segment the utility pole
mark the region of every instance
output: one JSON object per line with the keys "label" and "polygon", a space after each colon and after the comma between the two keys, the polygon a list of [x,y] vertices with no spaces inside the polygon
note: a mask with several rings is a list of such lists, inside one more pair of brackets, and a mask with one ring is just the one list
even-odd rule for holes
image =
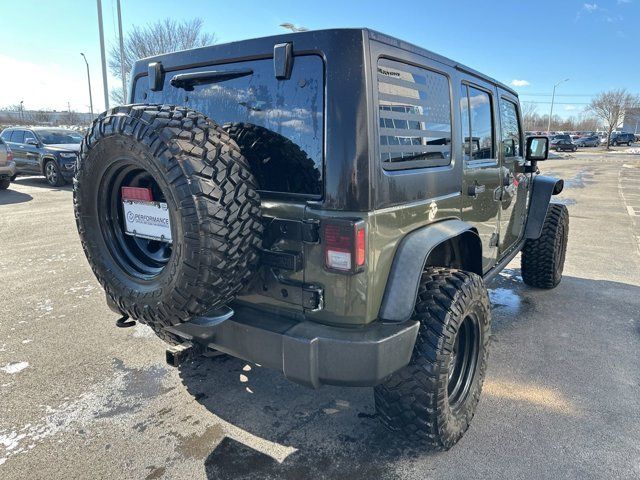
{"label": "utility pole", "polygon": [[119,38],[120,59],[121,71],[122,84],[123,94],[123,102],[128,104],[127,99],[126,76],[125,72],[124,55],[123,30],[122,29],[121,6],[121,1],[117,0],[117,14],[118,18]]}
{"label": "utility pole", "polygon": [[20,119],[23,123],[24,121],[24,104],[23,106],[24,100],[21,100],[20,103]]}
{"label": "utility pole", "polygon": [[90,72],[88,62],[84,53],[79,53],[81,54],[85,62],[86,66],[88,82],[89,95],[91,120],[93,121],[93,112],[92,93],[91,89]]}
{"label": "utility pole", "polygon": [[98,18],[101,56],[102,70],[105,109],[109,109],[109,94],[107,80],[106,59],[105,54],[104,37],[101,0],[97,0]]}
{"label": "utility pole", "polygon": [[554,104],[555,94],[556,88],[561,84],[570,80],[568,78],[559,82],[554,85],[553,90],[551,106],[549,118],[548,123],[547,133],[550,133],[551,122],[552,118]]}

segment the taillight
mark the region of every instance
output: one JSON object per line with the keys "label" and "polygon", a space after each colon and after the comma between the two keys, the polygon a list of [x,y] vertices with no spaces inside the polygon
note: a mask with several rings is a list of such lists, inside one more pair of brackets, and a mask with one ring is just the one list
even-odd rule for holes
{"label": "taillight", "polygon": [[363,271],[366,263],[366,226],[364,222],[360,220],[333,219],[322,221],[322,240],[324,251],[325,266],[328,270],[343,273],[357,273]]}
{"label": "taillight", "polygon": [[11,150],[9,149],[7,149],[7,161],[9,162],[13,161],[13,154]]}

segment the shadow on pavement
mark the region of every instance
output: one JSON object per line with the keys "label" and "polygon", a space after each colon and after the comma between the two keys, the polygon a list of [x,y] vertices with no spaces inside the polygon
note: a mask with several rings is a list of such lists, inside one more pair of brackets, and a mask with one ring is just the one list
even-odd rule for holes
{"label": "shadow on pavement", "polygon": [[11,185],[8,190],[0,190],[0,205],[6,205],[22,203],[27,202],[33,199],[31,195],[16,191],[11,189]]}
{"label": "shadow on pavement", "polygon": [[[217,441],[198,446],[210,454],[202,456],[208,478],[343,478],[351,480],[379,478],[403,478],[407,471],[419,470],[425,477],[438,471],[474,472],[480,461],[490,470],[492,465],[509,464],[508,458],[526,457],[534,450],[544,456],[560,447],[583,452],[592,449],[595,456],[604,455],[601,447],[588,441],[596,431],[615,425],[623,439],[634,437],[635,425],[628,423],[628,412],[640,407],[640,399],[627,392],[640,386],[623,383],[612,385],[610,368],[617,375],[627,370],[631,376],[638,366],[636,349],[640,344],[639,326],[633,323],[640,287],[615,282],[566,277],[557,289],[549,291],[529,288],[522,283],[519,269],[507,269],[489,286],[493,307],[492,352],[485,390],[477,415],[469,431],[452,453],[435,453],[414,448],[386,431],[375,418],[372,389],[327,387],[313,390],[287,382],[281,373],[226,356],[189,362],[180,367],[179,374],[189,393],[202,405],[226,423],[249,434],[290,449],[282,462],[277,461],[278,455],[234,435],[221,435]],[[630,355],[617,355],[615,368],[609,363],[601,342],[618,342],[622,334],[630,345],[618,345]],[[522,441],[522,431],[531,432],[537,440]],[[602,410],[610,411],[606,419],[600,419],[596,413]],[[554,470],[554,461],[549,461],[543,469]]]}
{"label": "shadow on pavement", "polygon": [[59,187],[55,187],[49,184],[44,177],[34,176],[30,176],[28,177],[17,177],[14,182],[21,185],[36,187],[41,188],[46,188],[53,191],[72,191],[73,187],[71,183],[69,183]]}

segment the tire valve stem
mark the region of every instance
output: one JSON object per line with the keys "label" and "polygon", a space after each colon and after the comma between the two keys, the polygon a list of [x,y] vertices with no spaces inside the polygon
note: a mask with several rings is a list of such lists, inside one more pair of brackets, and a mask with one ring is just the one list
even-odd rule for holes
{"label": "tire valve stem", "polygon": [[116,321],[116,326],[120,328],[127,328],[132,327],[136,325],[136,321],[133,320],[129,320],[129,316],[125,314],[120,318]]}

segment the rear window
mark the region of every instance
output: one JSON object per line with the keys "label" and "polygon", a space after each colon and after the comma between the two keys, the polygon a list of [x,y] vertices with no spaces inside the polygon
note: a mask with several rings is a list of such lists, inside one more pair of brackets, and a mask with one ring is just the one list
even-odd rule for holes
{"label": "rear window", "polygon": [[[273,59],[267,59],[208,66],[166,73],[163,91],[148,91],[147,78],[137,80],[134,95],[135,103],[165,103],[187,106],[203,113],[224,127],[236,141],[249,162],[263,192],[293,193],[318,196],[322,193],[323,152],[324,66],[321,57],[313,55],[295,57],[291,78],[287,80],[275,79]],[[251,69],[253,74],[214,83],[195,85],[190,92],[170,85],[171,78],[178,74],[195,72],[240,70]]]}

